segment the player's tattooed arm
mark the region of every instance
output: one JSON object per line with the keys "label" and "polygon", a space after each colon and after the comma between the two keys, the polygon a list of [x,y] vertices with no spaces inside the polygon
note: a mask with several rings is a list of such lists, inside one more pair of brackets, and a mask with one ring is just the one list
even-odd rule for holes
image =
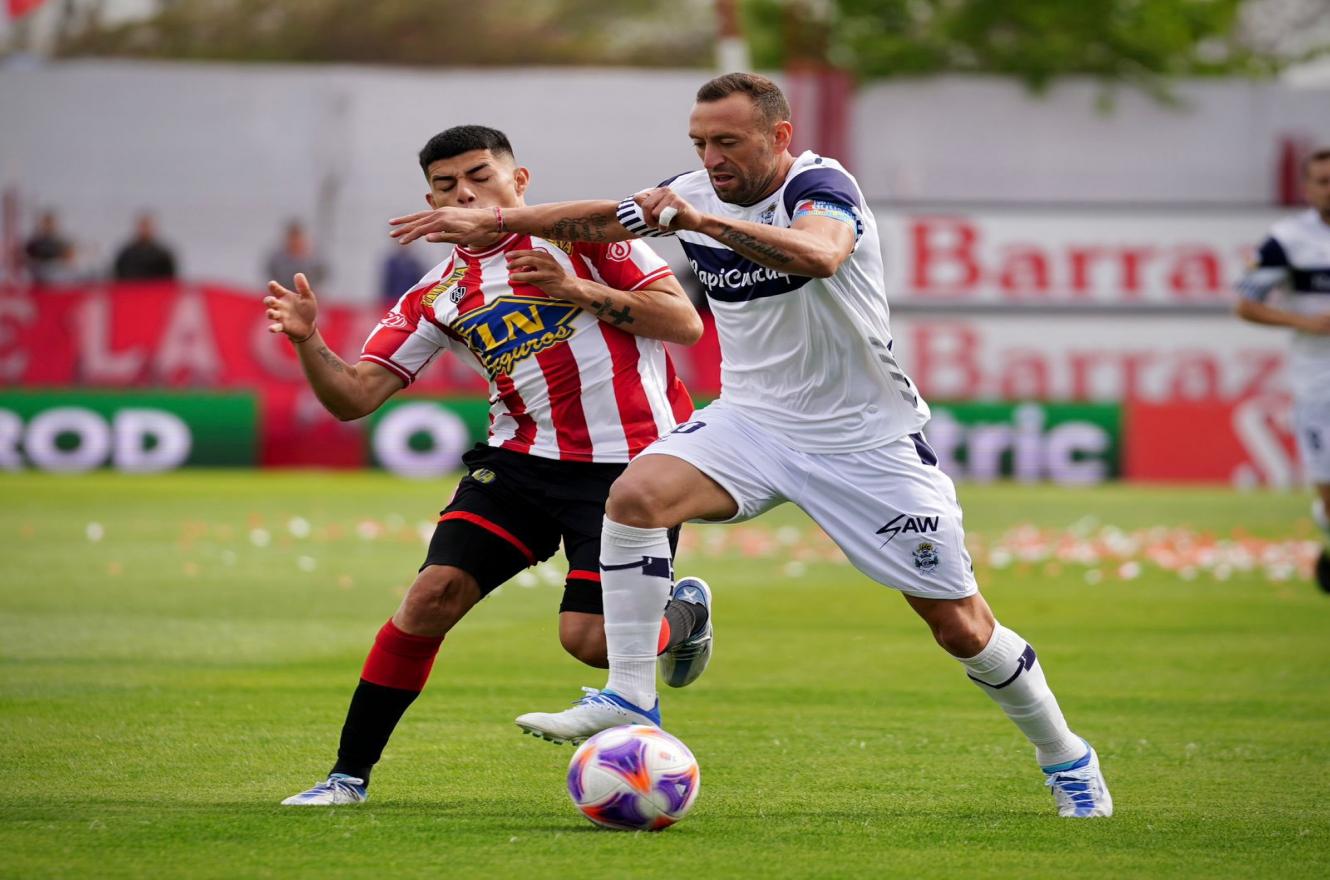
{"label": "player's tattooed arm", "polygon": [[335,371],[354,375],[355,370],[349,365],[334,353],[325,345],[319,347],[316,353],[330,368]]}
{"label": "player's tattooed arm", "polygon": [[790,227],[784,228],[702,214],[695,230],[724,244],[735,252],[769,268],[792,275],[808,277],[831,277],[854,250],[856,231],[840,221],[821,217],[800,218]]}
{"label": "player's tattooed arm", "polygon": [[600,243],[617,241],[622,239],[613,235],[613,226],[619,226],[616,219],[599,215],[586,217],[567,216],[556,219],[536,233],[540,237],[550,240],[593,242]]}
{"label": "player's tattooed arm", "polygon": [[633,323],[634,319],[631,314],[631,306],[626,304],[616,310],[612,302],[607,298],[602,300],[592,300],[587,303],[587,308],[598,318],[619,327]]}

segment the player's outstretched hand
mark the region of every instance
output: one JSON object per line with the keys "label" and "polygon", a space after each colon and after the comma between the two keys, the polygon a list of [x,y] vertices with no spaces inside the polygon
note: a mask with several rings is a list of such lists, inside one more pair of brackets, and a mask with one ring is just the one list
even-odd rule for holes
{"label": "player's outstretched hand", "polygon": [[480,209],[444,207],[393,218],[388,222],[392,228],[389,234],[403,245],[421,238],[434,243],[475,244],[481,239],[498,231],[496,218],[492,209]]}
{"label": "player's outstretched hand", "polygon": [[282,333],[295,342],[304,340],[313,334],[317,313],[317,302],[313,291],[305,275],[299,272],[294,278],[294,290],[289,289],[274,281],[268,283],[269,295],[264,298],[263,303],[266,308],[266,317],[272,322],[268,328],[271,333]]}
{"label": "player's outstretched hand", "polygon": [[1325,312],[1306,316],[1303,324],[1299,329],[1309,333],[1321,335],[1330,335],[1330,312]]}
{"label": "player's outstretched hand", "polygon": [[658,227],[663,231],[676,231],[682,229],[695,229],[700,225],[701,214],[688,202],[668,187],[658,187],[639,194],[634,199],[642,209],[646,221],[649,225]]}
{"label": "player's outstretched hand", "polygon": [[506,257],[511,281],[530,284],[540,289],[552,297],[566,299],[571,280],[563,268],[551,254],[544,250],[515,250],[507,253]]}

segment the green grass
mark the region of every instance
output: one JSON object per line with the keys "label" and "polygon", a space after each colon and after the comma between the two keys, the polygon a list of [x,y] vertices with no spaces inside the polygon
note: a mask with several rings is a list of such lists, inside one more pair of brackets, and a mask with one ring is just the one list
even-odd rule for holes
{"label": "green grass", "polygon": [[[851,877],[1323,877],[1330,861],[1330,681],[1330,599],[1299,579],[1276,583],[1255,572],[1185,580],[1146,564],[1142,577],[1087,583],[1084,567],[1017,564],[997,569],[976,558],[982,585],[1002,620],[1034,643],[1073,726],[1098,745],[1119,812],[1111,821],[1059,821],[1022,738],[933,643],[902,601],[845,565],[815,560],[798,573],[785,550],[743,555],[740,527],[695,529],[699,545],[679,562],[717,586],[718,648],[712,668],[698,686],[665,696],[667,726],[693,748],[703,767],[702,796],[686,821],[660,835],[599,832],[572,810],[562,787],[569,750],[518,736],[510,718],[526,710],[557,707],[602,676],[565,657],[556,641],[557,588],[542,581],[504,587],[449,636],[428,689],[397,730],[365,807],[299,811],[276,805],[327,772],[347,698],[373,633],[394,607],[424,551],[417,529],[447,499],[451,486],[378,477],[207,472],[158,478],[2,476],[0,521],[0,877],[503,877]],[[1227,534],[1237,525],[1256,535],[1310,534],[1301,495],[1117,488],[1088,491],[963,486],[970,533],[990,541],[1018,520],[1059,527],[1091,515],[1125,529],[1164,523]],[[788,506],[759,521],[769,531],[808,522]],[[292,517],[308,520],[309,536],[291,535]],[[382,524],[373,538],[360,535],[362,520]],[[252,530],[267,530],[267,546],[252,543]]]}

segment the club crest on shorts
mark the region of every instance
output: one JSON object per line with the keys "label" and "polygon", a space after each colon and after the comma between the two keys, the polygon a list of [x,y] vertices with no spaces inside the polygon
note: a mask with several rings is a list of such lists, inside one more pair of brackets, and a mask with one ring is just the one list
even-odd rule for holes
{"label": "club crest on shorts", "polygon": [[928,573],[934,571],[938,566],[940,558],[937,546],[931,541],[921,541],[912,552],[915,568],[921,572]]}
{"label": "club crest on shorts", "polygon": [[487,468],[478,468],[470,473],[470,477],[480,483],[485,484],[489,484],[494,482],[496,478],[496,474],[491,470]]}

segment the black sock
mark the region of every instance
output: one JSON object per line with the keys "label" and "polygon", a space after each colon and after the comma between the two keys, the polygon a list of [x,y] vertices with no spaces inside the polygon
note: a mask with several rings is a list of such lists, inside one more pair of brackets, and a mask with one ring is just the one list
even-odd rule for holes
{"label": "black sock", "polygon": [[706,606],[697,603],[685,602],[672,599],[666,605],[664,616],[670,627],[670,633],[664,650],[670,650],[684,640],[699,632],[706,624],[709,618],[709,612]]}
{"label": "black sock", "polygon": [[417,697],[420,692],[393,688],[371,683],[362,679],[353,694],[341,734],[337,761],[331,772],[359,778],[368,784],[373,767],[378,761],[396,725],[406,710]]}

